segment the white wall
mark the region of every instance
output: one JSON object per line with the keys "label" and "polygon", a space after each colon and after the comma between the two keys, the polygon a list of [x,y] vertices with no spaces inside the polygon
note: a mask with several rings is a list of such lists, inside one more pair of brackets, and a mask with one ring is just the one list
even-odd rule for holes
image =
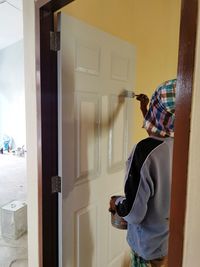
{"label": "white wall", "polygon": [[24,61],[23,40],[18,42],[5,48],[0,50],[0,139],[5,134],[12,136],[17,147],[21,146],[26,144],[25,125],[25,99],[24,76]]}
{"label": "white wall", "polygon": [[[183,267],[187,267],[194,266],[196,267],[200,265],[199,260],[199,251],[200,229],[200,140],[199,142],[200,134],[200,126],[199,122],[200,114],[200,104],[199,106],[200,98],[200,19],[198,21],[198,34],[196,52],[196,56],[195,79],[193,97],[192,103],[191,126],[190,146],[189,157],[188,181],[187,200],[187,204],[186,221],[185,228],[184,251],[184,258]],[[200,6],[199,7],[199,18],[200,18]]]}
{"label": "white wall", "polygon": [[38,214],[38,179],[39,175],[38,166],[39,165],[38,160],[39,154],[38,150],[39,148],[38,144],[39,142],[37,132],[37,115],[36,88],[36,71],[35,48],[35,23],[34,4],[34,0],[23,0],[24,36],[25,65],[25,90],[26,110],[27,126],[26,130],[27,142],[27,163],[28,207],[28,253],[29,267],[39,267],[39,251]]}

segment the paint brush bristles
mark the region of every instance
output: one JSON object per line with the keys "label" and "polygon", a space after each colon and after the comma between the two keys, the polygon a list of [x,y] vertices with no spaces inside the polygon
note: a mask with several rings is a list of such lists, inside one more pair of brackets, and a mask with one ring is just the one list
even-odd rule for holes
{"label": "paint brush bristles", "polygon": [[124,97],[133,98],[139,95],[136,94],[132,91],[125,90],[124,89],[123,94]]}

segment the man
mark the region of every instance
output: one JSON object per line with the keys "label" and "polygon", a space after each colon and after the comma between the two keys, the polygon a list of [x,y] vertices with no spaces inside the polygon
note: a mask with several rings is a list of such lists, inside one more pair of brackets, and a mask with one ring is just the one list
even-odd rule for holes
{"label": "man", "polygon": [[169,231],[170,196],[173,144],[175,112],[175,96],[176,80],[174,79],[163,83],[157,88],[152,97],[150,103],[148,111],[147,109],[148,99],[145,95],[141,95],[137,98],[141,103],[141,109],[144,116],[144,122],[143,127],[147,130],[149,137],[139,142],[134,148],[127,162],[127,172],[125,178],[125,197],[112,198],[110,201],[110,210],[115,211],[128,222],[127,241],[132,251],[132,267],[167,267],[168,237]]}

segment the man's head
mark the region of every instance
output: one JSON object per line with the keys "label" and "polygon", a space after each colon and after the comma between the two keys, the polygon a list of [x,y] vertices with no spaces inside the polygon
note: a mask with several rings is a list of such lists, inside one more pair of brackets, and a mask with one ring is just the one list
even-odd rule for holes
{"label": "man's head", "polygon": [[160,135],[158,136],[168,137],[166,136],[174,137],[174,132],[175,110],[175,99],[176,83],[176,79],[172,80],[170,80],[163,83],[158,87],[152,96],[149,107],[149,109],[144,119],[144,123],[143,126],[147,131],[149,134]]}

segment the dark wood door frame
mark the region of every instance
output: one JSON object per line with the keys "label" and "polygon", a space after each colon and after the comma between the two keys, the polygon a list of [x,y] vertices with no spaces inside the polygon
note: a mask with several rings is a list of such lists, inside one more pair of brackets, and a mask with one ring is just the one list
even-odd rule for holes
{"label": "dark wood door frame", "polygon": [[[51,177],[58,174],[58,125],[57,116],[58,104],[57,99],[58,95],[57,86],[57,53],[50,50],[50,31],[54,31],[54,12],[73,1],[74,0],[38,0],[35,5],[36,23],[36,63],[37,73],[41,73],[37,77],[37,109],[39,114],[38,119],[38,139],[41,140],[41,160],[39,165],[41,176],[39,180],[39,245],[40,267],[58,267],[58,195],[51,193]],[[169,251],[169,267],[182,267],[184,233],[185,211],[186,207],[187,179],[188,156],[190,131],[190,119],[195,53],[198,1],[196,0],[182,0],[179,52],[176,106],[176,117],[174,151],[173,164],[173,175],[170,228]]]}
{"label": "dark wood door frame", "polygon": [[170,227],[169,250],[169,267],[182,267],[184,235],[185,217],[186,205],[188,170],[189,145],[190,133],[190,119],[192,100],[194,67],[195,59],[196,36],[197,28],[198,6],[198,0],[182,0],[180,31],[179,48],[179,53],[177,82],[176,101],[176,114],[175,129],[174,148],[172,182],[171,204]]}
{"label": "dark wood door frame", "polygon": [[41,173],[41,177],[39,177],[39,257],[40,267],[59,267],[58,240],[58,193],[52,193],[51,177],[58,175],[58,105],[57,74],[57,52],[50,50],[50,32],[54,30],[54,13],[65,5],[73,1],[74,0],[42,0],[36,2],[35,6],[36,22],[36,63],[37,73],[41,73],[37,80],[38,110],[41,114],[39,117],[38,127],[40,128],[38,137],[41,142],[41,169],[39,173]]}

